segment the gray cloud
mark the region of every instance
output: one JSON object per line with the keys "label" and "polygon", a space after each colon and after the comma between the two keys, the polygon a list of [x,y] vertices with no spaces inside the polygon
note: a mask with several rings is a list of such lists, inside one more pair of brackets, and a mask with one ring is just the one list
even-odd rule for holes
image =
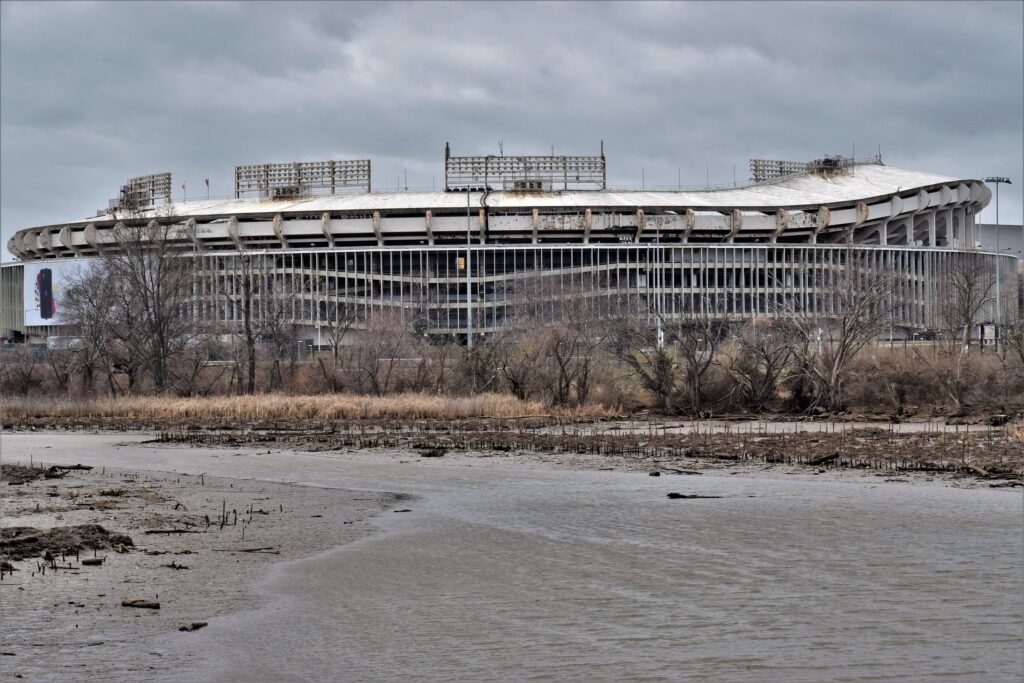
{"label": "gray cloud", "polygon": [[0,216],[4,242],[14,229],[84,217],[103,205],[126,177],[168,169],[196,193],[208,176],[215,194],[228,194],[235,163],[372,157],[377,188],[394,187],[405,170],[411,185],[425,187],[441,180],[443,144],[450,139],[456,153],[496,152],[499,139],[508,153],[559,151],[591,154],[603,138],[615,184],[653,184],[703,184],[706,167],[712,183],[743,179],[751,156],[802,159],[835,152],[873,153],[880,144],[887,163],[955,176],[1009,175],[1018,182],[1002,196],[1001,219],[1021,222],[1024,146],[1024,37],[1022,3],[792,3],[510,4],[32,3],[4,2],[0,8]]}

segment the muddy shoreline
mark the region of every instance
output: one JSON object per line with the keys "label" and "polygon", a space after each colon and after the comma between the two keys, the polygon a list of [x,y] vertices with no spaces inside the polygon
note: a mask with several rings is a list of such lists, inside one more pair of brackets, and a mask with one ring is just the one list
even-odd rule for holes
{"label": "muddy shoreline", "polygon": [[428,457],[443,457],[446,453],[492,457],[552,460],[589,468],[633,471],[643,469],[669,474],[684,470],[760,469],[775,466],[819,474],[831,471],[856,470],[896,477],[921,474],[955,480],[971,479],[997,486],[1014,486],[1024,478],[1024,431],[1013,425],[985,428],[927,423],[900,425],[873,423],[714,422],[644,421],[559,422],[495,421],[387,424],[339,423],[318,426],[283,424],[232,430],[191,426],[159,431],[156,443],[220,447],[261,446],[312,452],[348,450],[402,450]]}
{"label": "muddy shoreline", "polygon": [[284,448],[310,452],[371,449],[508,454],[527,458],[553,456],[596,456],[588,467],[627,469],[717,469],[744,466],[785,466],[822,475],[825,471],[856,470],[899,476],[922,474],[951,479],[971,478],[1009,487],[1024,480],[1024,425],[1012,422],[1003,424],[965,423],[961,420],[874,421],[854,415],[841,419],[739,419],[692,420],[652,416],[627,418],[529,416],[518,418],[314,420],[127,420],[108,418],[75,419],[60,425],[44,420],[30,420],[4,426],[13,433],[87,431],[98,433],[154,433],[155,443],[229,448],[246,446]]}
{"label": "muddy shoreline", "polygon": [[[70,470],[58,478],[40,478],[21,483],[1,482],[3,539],[10,542],[13,527],[24,536],[40,530],[30,557],[6,544],[8,568],[0,582],[0,612],[4,626],[2,679],[168,679],[201,645],[184,641],[202,639],[204,625],[260,603],[252,587],[278,562],[307,557],[370,534],[374,516],[399,501],[393,494],[357,492],[261,481],[146,471],[102,469]],[[92,531],[96,525],[111,534],[128,536],[132,543],[97,543],[81,531]],[[4,472],[19,457],[9,449],[4,449]],[[39,553],[52,535],[65,543]],[[85,545],[67,545],[69,538]],[[38,471],[47,464],[33,461]]]}

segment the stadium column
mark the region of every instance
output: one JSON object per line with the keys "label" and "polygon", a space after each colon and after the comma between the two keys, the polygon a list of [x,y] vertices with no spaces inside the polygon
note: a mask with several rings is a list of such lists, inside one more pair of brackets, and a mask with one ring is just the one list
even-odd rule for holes
{"label": "stadium column", "polygon": [[321,229],[323,234],[327,241],[329,246],[333,248],[335,243],[331,229],[331,220],[329,212],[323,212],[321,219]]}
{"label": "stadium column", "polygon": [[777,239],[785,230],[788,225],[789,218],[789,214],[787,210],[783,208],[779,208],[776,212],[775,216],[776,220],[776,226],[770,238],[770,243],[777,243]]}
{"label": "stadium column", "polygon": [[227,225],[227,231],[236,248],[240,251],[242,250],[242,246],[238,232],[238,220],[236,216],[230,216]]}
{"label": "stadium column", "polygon": [[372,229],[378,244],[378,246],[383,246],[383,242],[381,228],[381,216],[379,211],[374,211],[372,215]]}
{"label": "stadium column", "polygon": [[933,247],[937,246],[936,223],[936,218],[937,210],[934,210],[927,212],[926,217],[928,228],[928,246]]}
{"label": "stadium column", "polygon": [[809,239],[811,244],[817,244],[818,238],[818,234],[828,227],[831,221],[831,211],[826,207],[820,207],[817,213],[814,227],[811,232]]}
{"label": "stadium column", "polygon": [[743,221],[743,215],[741,211],[737,209],[735,209],[729,213],[730,219],[730,227],[726,242],[729,243],[733,243],[736,236],[742,227]]}

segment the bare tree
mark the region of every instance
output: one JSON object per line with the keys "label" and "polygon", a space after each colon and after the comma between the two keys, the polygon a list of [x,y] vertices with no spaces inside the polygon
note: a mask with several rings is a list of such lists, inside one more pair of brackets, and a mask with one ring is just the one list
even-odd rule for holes
{"label": "bare tree", "polygon": [[111,231],[113,246],[101,252],[101,266],[106,276],[123,285],[122,291],[130,301],[131,320],[125,320],[121,336],[131,352],[140,358],[149,374],[155,391],[160,393],[169,388],[172,378],[171,368],[174,358],[182,352],[194,333],[194,321],[187,305],[193,285],[192,260],[178,250],[180,241],[187,236],[185,229],[178,225],[160,223],[154,220],[147,225],[118,223]]}
{"label": "bare tree", "polygon": [[715,317],[706,303],[699,305],[695,303],[693,307],[683,310],[680,315],[664,322],[666,342],[672,346],[681,369],[681,383],[689,410],[695,414],[700,414],[704,406],[705,387],[709,370],[716,361],[719,348],[728,335],[728,320],[723,316]]}
{"label": "bare tree", "polygon": [[183,236],[184,228],[152,221],[147,225],[126,225],[119,222],[111,231],[110,241],[102,248],[99,263],[73,278],[65,294],[65,308],[70,323],[77,328],[83,343],[81,357],[88,387],[98,360],[104,359],[111,390],[117,392],[113,375],[116,368],[127,374],[129,390],[137,390],[141,372],[147,373],[155,391],[163,392],[172,385],[174,360],[188,344],[194,329],[192,316],[188,304],[193,282],[190,258],[178,251],[177,243]]}
{"label": "bare tree", "polygon": [[105,265],[101,262],[70,277],[63,298],[63,320],[78,336],[78,366],[82,374],[82,386],[88,391],[94,388],[96,377],[101,373],[105,376],[110,394],[116,396],[121,391],[115,376],[120,373],[127,375],[129,392],[135,388],[143,357],[130,351],[132,338],[138,334],[135,324],[138,314],[138,304],[126,282],[113,277]]}
{"label": "bare tree", "polygon": [[263,285],[267,282],[269,275],[263,267],[264,261],[262,256],[248,253],[240,248],[231,256],[220,259],[219,268],[226,276],[219,280],[221,293],[231,305],[232,319],[241,321],[241,338],[244,349],[245,378],[243,388],[244,393],[253,394],[256,389],[257,349],[259,335],[257,318],[259,314],[256,298],[264,289]]}
{"label": "bare tree", "polygon": [[860,260],[852,249],[847,249],[841,270],[815,278],[813,288],[828,306],[830,312],[812,315],[789,306],[782,311],[784,317],[797,333],[798,343],[796,347],[799,370],[814,386],[817,394],[816,401],[832,412],[841,411],[843,384],[849,364],[863,347],[876,339],[888,328],[891,313],[899,301],[898,286],[900,275],[881,271]]}
{"label": "bare tree", "polygon": [[583,293],[578,286],[569,286],[556,300],[557,320],[543,327],[541,337],[541,347],[543,370],[537,377],[545,388],[551,405],[583,405],[587,402],[591,387],[592,374],[597,352],[607,332],[606,326],[602,324],[593,307],[589,306]]}
{"label": "bare tree", "polygon": [[1018,367],[1024,368],[1024,316],[1016,305],[1004,304],[1003,324],[1001,329],[1003,349],[1014,356]]}
{"label": "bare tree", "polygon": [[74,351],[70,349],[47,347],[45,354],[46,363],[50,370],[50,373],[60,391],[66,392],[70,389],[75,371],[76,361],[76,356]]}
{"label": "bare tree", "polygon": [[470,393],[478,393],[492,391],[497,379],[497,371],[499,359],[498,350],[492,338],[484,335],[477,335],[472,348],[463,348],[458,360],[458,371],[468,385]]}
{"label": "bare tree", "polygon": [[[650,315],[654,322],[629,315],[619,316],[613,323],[613,332],[609,338],[611,352],[641,383],[653,396],[656,408],[670,413],[680,409],[699,415],[704,408],[709,371],[716,362],[721,345],[727,337],[729,322],[727,316],[716,314],[711,303],[699,296],[680,303],[676,313],[670,316],[652,310]],[[656,325],[660,319],[661,344]]]}
{"label": "bare tree", "polygon": [[338,388],[338,383],[341,366],[340,362],[343,343],[358,319],[356,306],[347,302],[337,301],[332,301],[327,304],[326,311],[326,320],[321,323],[327,329],[327,339],[331,354],[331,366],[329,370],[322,357],[318,356],[317,361],[324,378],[328,381],[332,392],[336,392]]}
{"label": "bare tree", "polygon": [[942,276],[939,288],[940,294],[940,313],[947,327],[953,335],[960,337],[960,344],[963,352],[969,352],[971,344],[971,330],[981,322],[986,310],[995,299],[995,274],[993,268],[983,261],[980,255],[972,254],[950,254],[950,261]]}

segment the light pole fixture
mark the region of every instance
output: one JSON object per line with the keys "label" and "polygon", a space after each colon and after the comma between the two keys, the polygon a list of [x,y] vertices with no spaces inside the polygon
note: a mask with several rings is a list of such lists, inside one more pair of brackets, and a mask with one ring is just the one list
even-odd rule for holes
{"label": "light pole fixture", "polygon": [[472,292],[471,269],[471,206],[470,201],[471,191],[467,188],[467,230],[466,234],[467,240],[465,265],[466,269],[467,299],[467,304],[466,308],[467,316],[467,348],[472,350],[473,342],[473,324],[472,317],[473,311]]}
{"label": "light pole fixture", "polygon": [[996,224],[995,228],[996,236],[996,250],[997,254],[996,265],[996,348],[999,349],[1001,337],[1000,331],[1001,323],[1000,260],[1001,260],[1000,237],[1001,231],[999,217],[999,186],[1002,184],[1012,184],[1010,178],[1006,177],[993,177],[985,177],[983,182],[996,184]]}

